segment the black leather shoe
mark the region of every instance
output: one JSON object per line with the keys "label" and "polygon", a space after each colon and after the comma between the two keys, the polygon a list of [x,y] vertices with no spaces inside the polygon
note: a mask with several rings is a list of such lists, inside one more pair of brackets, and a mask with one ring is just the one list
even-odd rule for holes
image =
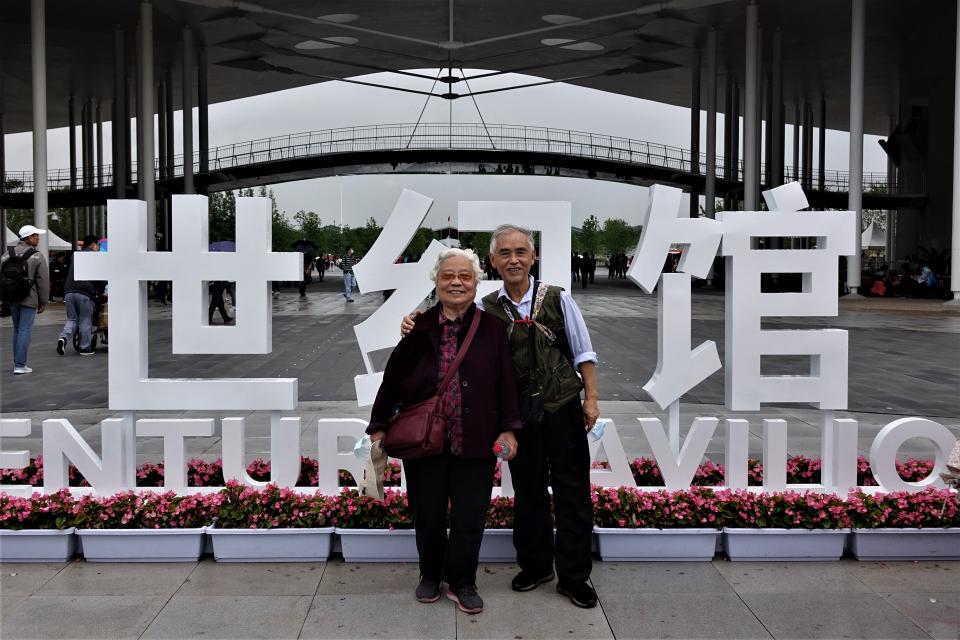
{"label": "black leather shoe", "polygon": [[592,608],[596,606],[598,601],[596,593],[592,587],[584,581],[579,583],[569,584],[558,583],[556,588],[559,593],[568,597],[573,604],[582,608]]}
{"label": "black leather shoe", "polygon": [[555,575],[552,571],[544,575],[537,576],[531,572],[523,570],[513,578],[511,584],[513,591],[523,592],[530,591],[537,588],[539,585],[547,583],[553,580]]}

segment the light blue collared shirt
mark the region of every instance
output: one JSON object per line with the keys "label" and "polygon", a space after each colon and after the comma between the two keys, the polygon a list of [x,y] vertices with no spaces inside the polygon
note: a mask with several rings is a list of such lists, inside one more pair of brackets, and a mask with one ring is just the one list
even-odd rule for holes
{"label": "light blue collared shirt", "polygon": [[[597,363],[597,356],[593,349],[589,333],[579,308],[568,291],[562,290],[560,297],[567,340],[574,357],[574,368],[585,362]],[[530,276],[528,289],[519,303],[513,302],[506,290],[502,285],[497,297],[504,297],[511,302],[521,317],[525,318],[530,315],[534,291],[533,286],[534,278]],[[484,310],[484,305],[481,299],[477,299],[477,307]]]}

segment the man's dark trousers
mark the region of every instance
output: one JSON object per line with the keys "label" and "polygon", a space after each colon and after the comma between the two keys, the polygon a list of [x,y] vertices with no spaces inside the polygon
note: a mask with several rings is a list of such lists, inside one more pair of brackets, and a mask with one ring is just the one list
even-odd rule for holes
{"label": "man's dark trousers", "polygon": [[[482,459],[466,459],[445,452],[443,455],[404,461],[407,483],[407,492],[415,523],[417,544],[420,560],[420,572],[423,578],[439,581],[444,580],[453,588],[475,585],[478,556],[490,500],[495,461],[493,457]],[[448,499],[450,506],[450,537],[447,539],[447,511]]]}
{"label": "man's dark trousers", "polygon": [[[556,557],[557,574],[561,583],[582,583],[589,578],[592,566],[591,547],[593,512],[591,496],[589,451],[580,399],[575,398],[555,413],[544,412],[544,421],[537,427],[527,427],[517,432],[518,446],[516,458],[509,463],[515,494],[514,521],[514,541],[520,568],[538,577],[550,574]],[[547,485],[552,486],[557,531],[555,545],[550,513],[550,496]]]}

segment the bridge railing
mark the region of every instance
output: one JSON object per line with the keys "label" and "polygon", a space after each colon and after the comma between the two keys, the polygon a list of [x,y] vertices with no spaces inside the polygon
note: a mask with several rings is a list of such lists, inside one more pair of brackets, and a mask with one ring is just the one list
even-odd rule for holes
{"label": "bridge railing", "polygon": [[[595,133],[522,125],[467,123],[422,123],[418,124],[387,124],[331,129],[290,134],[218,146],[209,149],[209,169],[214,171],[275,161],[339,153],[412,149],[480,149],[533,152],[600,159],[688,172],[694,169],[690,150],[663,144]],[[114,168],[111,164],[94,169],[94,175],[85,184],[82,169],[76,171],[73,184],[78,188],[114,185]],[[5,191],[33,191],[33,172],[8,172],[4,174]],[[898,186],[889,184],[885,173],[863,173],[864,190],[880,193],[895,193]],[[823,188],[828,191],[847,191],[849,187],[849,172],[829,170],[824,175]],[[62,190],[71,188],[70,169],[56,169],[48,172],[47,189]],[[734,179],[733,171],[727,172],[722,156],[716,158],[717,178]],[[174,158],[171,176],[183,176],[184,157],[179,155]],[[697,162],[700,175],[706,174],[707,156],[701,152]],[[195,174],[200,170],[199,152],[194,152],[192,162]],[[137,182],[139,169],[135,161],[131,168],[131,182]],[[736,181],[742,181],[743,166],[741,161],[736,168]],[[816,171],[812,177],[812,188],[820,188],[819,175]],[[155,160],[153,170],[156,178],[160,179],[159,161]],[[785,167],[787,177],[797,175],[793,167]],[[761,172],[761,183],[765,182],[765,175]]]}

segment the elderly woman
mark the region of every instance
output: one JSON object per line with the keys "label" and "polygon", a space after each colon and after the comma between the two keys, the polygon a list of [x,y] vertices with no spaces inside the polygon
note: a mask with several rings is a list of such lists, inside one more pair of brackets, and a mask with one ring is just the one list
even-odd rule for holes
{"label": "elderly woman", "polygon": [[[421,576],[415,598],[427,604],[440,598],[440,582],[448,583],[447,596],[465,613],[479,613],[484,607],[475,585],[478,558],[495,468],[494,444],[501,441],[509,446],[508,460],[516,454],[517,446],[513,431],[521,428],[512,360],[503,323],[478,309],[473,301],[482,272],[477,256],[470,250],[443,249],[431,275],[440,302],[416,318],[413,330],[396,346],[388,362],[367,430],[374,442],[384,438],[390,427],[390,419],[399,409],[433,397],[456,356],[476,313],[480,315],[477,331],[442,401],[445,424],[445,448],[440,455],[404,460],[408,495],[414,518]],[[449,503],[450,533],[447,537]]]}

